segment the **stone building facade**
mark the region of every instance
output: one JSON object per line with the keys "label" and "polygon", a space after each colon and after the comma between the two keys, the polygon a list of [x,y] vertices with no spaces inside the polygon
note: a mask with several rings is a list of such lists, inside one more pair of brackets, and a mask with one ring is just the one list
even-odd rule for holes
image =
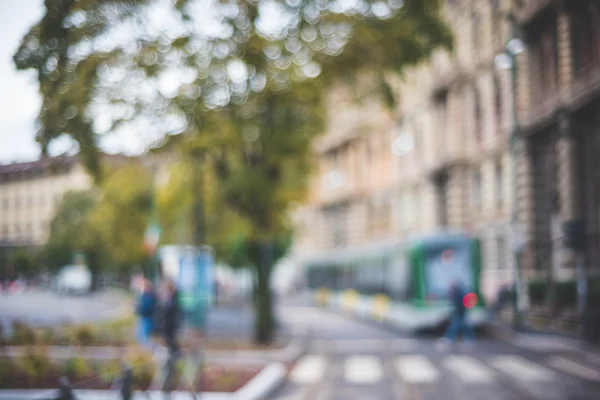
{"label": "stone building facade", "polygon": [[36,246],[44,243],[49,232],[49,225],[56,208],[64,193],[70,190],[85,190],[91,187],[92,181],[81,162],[74,156],[49,158],[31,162],[0,165],[0,242],[5,246],[15,247],[22,246]]}
{"label": "stone building facade", "polygon": [[600,274],[600,2],[592,0],[527,0],[518,13],[518,21],[528,48],[522,79],[521,107],[519,117],[527,146],[528,178],[531,184],[528,225],[528,231],[531,241],[529,262],[530,274],[555,280],[568,279],[574,275],[574,254],[564,247],[563,223],[573,220],[583,220],[585,229],[586,247],[584,254],[585,264],[590,274]]}
{"label": "stone building facade", "polygon": [[[298,230],[296,251],[302,257],[330,248],[342,248],[446,228],[466,230],[480,237],[483,243],[484,270],[482,278],[483,292],[492,297],[500,284],[512,281],[513,271],[511,216],[513,179],[509,146],[513,99],[509,72],[495,70],[494,57],[503,50],[511,32],[507,16],[514,5],[512,0],[485,1],[477,0],[447,0],[444,13],[455,33],[454,51],[438,50],[429,61],[405,70],[396,88],[400,96],[398,108],[391,114],[373,97],[366,106],[346,103],[349,95],[340,89],[332,92],[328,130],[317,148],[318,167],[308,204],[297,212]],[[401,157],[395,157],[390,149],[400,130],[413,137],[414,146],[409,153]],[[520,162],[519,169],[521,174],[527,163]]]}

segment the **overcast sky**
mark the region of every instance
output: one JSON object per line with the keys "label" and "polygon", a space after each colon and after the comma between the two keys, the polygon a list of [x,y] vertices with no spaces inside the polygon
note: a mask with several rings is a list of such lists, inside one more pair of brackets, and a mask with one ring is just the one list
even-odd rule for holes
{"label": "overcast sky", "polygon": [[39,98],[35,76],[24,72],[17,72],[12,61],[12,57],[19,44],[20,39],[30,26],[40,18],[43,10],[43,0],[20,0],[18,1],[0,1],[0,163],[35,159],[39,154],[39,149],[34,140],[34,124],[39,105]]}

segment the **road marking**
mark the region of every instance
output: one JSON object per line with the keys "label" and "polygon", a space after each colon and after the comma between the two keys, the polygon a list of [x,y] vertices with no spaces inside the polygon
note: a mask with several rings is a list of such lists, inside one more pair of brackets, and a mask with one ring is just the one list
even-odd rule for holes
{"label": "road marking", "polygon": [[600,372],[596,370],[577,363],[573,361],[563,357],[556,356],[549,359],[548,365],[554,368],[566,373],[570,375],[574,375],[580,378],[588,380],[596,381],[600,381]]}
{"label": "road marking", "polygon": [[443,362],[444,366],[450,370],[462,381],[466,383],[486,383],[492,381],[494,371],[487,367],[481,362],[471,357],[465,356],[449,356]]}
{"label": "road marking", "polygon": [[551,381],[554,379],[554,375],[552,371],[543,367],[520,356],[513,355],[495,356],[490,360],[490,364],[495,368],[522,381],[528,382]]}
{"label": "road marking", "polygon": [[344,380],[349,383],[354,384],[373,384],[379,382],[383,376],[383,370],[380,359],[374,356],[351,356],[346,359],[344,367]]}
{"label": "road marking", "polygon": [[421,384],[435,382],[439,377],[439,372],[426,357],[418,355],[414,355],[410,356],[405,356],[399,357],[396,361],[396,368],[397,372],[405,382]]}
{"label": "road marking", "polygon": [[309,385],[314,384],[323,379],[327,366],[327,361],[325,357],[321,355],[307,355],[298,362],[291,372],[290,376],[290,380],[294,383],[302,385]]}

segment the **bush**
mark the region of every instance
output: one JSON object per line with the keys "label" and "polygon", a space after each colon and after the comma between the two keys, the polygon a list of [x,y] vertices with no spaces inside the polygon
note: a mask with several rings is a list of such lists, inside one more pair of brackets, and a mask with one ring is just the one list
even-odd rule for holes
{"label": "bush", "polygon": [[555,283],[556,295],[556,304],[558,308],[572,308],[577,307],[577,282],[573,280],[569,281],[557,282]]}
{"label": "bush", "polygon": [[32,345],[36,343],[38,338],[35,331],[32,327],[25,323],[16,321],[12,323],[13,329],[13,334],[12,339],[14,344],[21,345]]}
{"label": "bush", "polygon": [[547,285],[545,280],[536,279],[528,282],[528,290],[530,303],[533,305],[540,305],[544,303],[546,299],[547,291]]}
{"label": "bush", "polygon": [[150,385],[156,373],[157,369],[153,357],[151,353],[142,349],[137,348],[133,350],[131,354],[127,358],[128,365],[130,365],[133,371],[134,382],[137,388],[144,390]]}
{"label": "bush", "polygon": [[17,367],[27,378],[30,384],[37,384],[48,372],[52,368],[53,364],[50,358],[49,358],[47,349],[42,346],[31,346],[26,349],[24,356],[17,362]]}
{"label": "bush", "polygon": [[93,344],[95,340],[95,333],[94,328],[90,325],[79,325],[71,328],[70,337],[71,344],[78,346],[89,346]]}
{"label": "bush", "polygon": [[63,368],[63,373],[67,376],[73,381],[83,380],[87,378],[93,374],[93,370],[88,361],[81,357],[70,358],[64,365]]}

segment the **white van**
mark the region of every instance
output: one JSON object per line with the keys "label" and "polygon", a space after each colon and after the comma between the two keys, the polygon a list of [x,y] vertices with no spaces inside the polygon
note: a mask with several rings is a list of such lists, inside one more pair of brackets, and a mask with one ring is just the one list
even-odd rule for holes
{"label": "white van", "polygon": [[85,294],[90,292],[92,284],[92,277],[91,273],[87,267],[82,265],[66,265],[59,273],[56,278],[55,283],[56,291],[61,294]]}

